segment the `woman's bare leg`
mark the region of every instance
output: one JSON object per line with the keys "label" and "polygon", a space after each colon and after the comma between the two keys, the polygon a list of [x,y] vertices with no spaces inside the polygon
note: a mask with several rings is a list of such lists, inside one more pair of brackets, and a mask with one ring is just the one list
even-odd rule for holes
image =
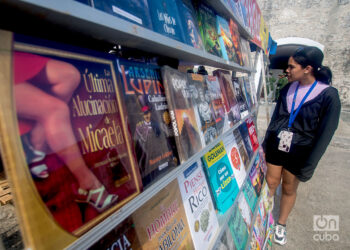
{"label": "woman's bare leg", "polygon": [[281,225],[286,224],[287,219],[291,211],[294,206],[296,199],[297,190],[299,182],[299,181],[296,176],[291,173],[285,169],[283,169],[282,188],[282,195],[280,205],[280,213],[278,223],[283,224]]}
{"label": "woman's bare leg", "polygon": [[23,83],[15,85],[15,96],[17,112],[19,116],[29,119],[37,121],[43,128],[46,141],[52,151],[58,155],[67,166],[78,181],[81,188],[88,189],[93,189],[101,186],[101,184],[94,174],[88,168],[85,163],[78,147],[76,141],[71,125],[69,109],[66,103],[50,95],[28,83]]}
{"label": "woman's bare leg", "polygon": [[269,189],[270,198],[271,197],[273,197],[275,193],[277,188],[281,182],[282,174],[282,166],[267,163],[267,170],[266,179]]}

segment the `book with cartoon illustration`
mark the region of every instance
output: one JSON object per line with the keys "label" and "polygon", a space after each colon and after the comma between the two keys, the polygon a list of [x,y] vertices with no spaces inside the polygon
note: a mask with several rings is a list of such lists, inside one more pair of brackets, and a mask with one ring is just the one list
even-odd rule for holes
{"label": "book with cartoon illustration", "polygon": [[236,57],[237,58],[234,45],[230,31],[229,26],[229,24],[226,19],[216,14],[216,18],[217,32],[219,36],[219,40],[222,54],[222,57],[226,60],[231,61],[235,61]]}
{"label": "book with cartoon illustration", "polygon": [[233,238],[235,243],[236,249],[241,250],[245,249],[246,244],[247,244],[249,233],[247,229],[247,227],[242,215],[241,214],[238,206],[235,206],[231,215],[228,221],[228,226],[231,232],[232,238]]}
{"label": "book with cartoon illustration", "polygon": [[177,153],[173,128],[171,122],[169,111],[159,67],[120,59],[117,59],[117,66],[121,83],[121,88],[123,92],[123,98],[125,105],[130,129],[134,144],[134,149],[139,166],[144,186],[148,185],[178,165],[179,161],[177,157]]}

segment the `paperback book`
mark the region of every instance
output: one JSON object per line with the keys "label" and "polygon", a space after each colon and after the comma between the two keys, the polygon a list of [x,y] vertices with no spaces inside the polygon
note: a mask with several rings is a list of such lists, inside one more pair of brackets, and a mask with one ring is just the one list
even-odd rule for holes
{"label": "paperback book", "polygon": [[199,28],[204,46],[205,50],[209,53],[210,53],[219,57],[222,57],[221,46],[220,47],[219,36],[216,27],[216,17],[214,11],[207,6],[203,4],[199,4],[198,15],[198,20]]}
{"label": "paperback book", "polygon": [[193,7],[192,2],[191,0],[178,0],[177,2],[178,8],[182,22],[182,24],[184,35],[185,42],[195,48],[200,49],[204,49],[203,43],[202,40],[199,30],[198,23],[195,11]]}
{"label": "paperback book", "polygon": [[149,8],[152,21],[153,30],[168,37],[179,41],[184,42],[182,27],[181,20],[179,14],[178,8],[177,7],[176,0],[148,0]]}
{"label": "paperback book", "polygon": [[121,82],[121,87],[130,129],[134,144],[134,149],[139,166],[144,186],[149,185],[161,176],[168,172],[179,164],[176,147],[173,127],[172,126],[163,84],[159,68],[155,66],[151,65],[118,59],[117,65]]}
{"label": "paperback book", "polygon": [[233,134],[230,134],[223,138],[223,142],[229,159],[239,188],[243,185],[244,182],[246,177],[246,172],[243,161],[239,153],[239,149],[234,137]]}
{"label": "paperback book", "polygon": [[242,216],[247,227],[248,232],[250,233],[251,226],[252,222],[252,215],[253,215],[251,210],[247,202],[243,192],[241,193],[240,194],[238,200],[238,207]]}
{"label": "paperback book", "polygon": [[261,190],[264,179],[264,174],[260,166],[261,164],[259,155],[258,153],[256,157],[255,157],[253,165],[249,173],[249,177],[256,193],[258,197],[260,194]]}
{"label": "paperback book", "polygon": [[228,116],[225,111],[225,108],[223,100],[224,99],[218,78],[215,76],[205,76],[205,80],[206,80],[213,109],[214,113],[215,122],[218,136],[222,134],[224,132],[229,129]]}
{"label": "paperback book", "polygon": [[228,158],[226,152],[224,145],[222,141],[221,141],[205,154],[202,159],[205,167],[204,167],[207,177],[209,183],[211,187],[212,195],[215,198],[216,206],[220,213],[225,213],[232,205],[239,191],[239,188]]}
{"label": "paperback book", "polygon": [[205,145],[201,140],[201,132],[199,126],[197,125],[198,115],[193,104],[191,90],[188,79],[187,74],[171,68],[167,66],[164,66],[161,71],[167,100],[168,104],[171,121],[174,132],[178,152],[181,163],[183,163],[193,155],[201,150]]}
{"label": "paperback book", "polygon": [[152,23],[150,13],[150,11],[147,0],[130,0],[126,1],[112,0],[90,0],[93,1],[92,6],[100,10],[123,19],[147,28],[152,30]]}
{"label": "paperback book", "polygon": [[217,14],[216,18],[217,32],[219,36],[220,48],[221,46],[222,57],[226,60],[231,61],[235,61],[234,59],[236,58],[236,54],[234,46],[232,39],[228,22],[223,18]]}
{"label": "paperback book", "polygon": [[230,230],[235,243],[236,249],[241,250],[245,249],[247,242],[249,234],[247,228],[247,227],[242,216],[238,207],[239,206],[235,206],[233,210],[232,214],[229,219],[228,224]]}
{"label": "paperback book", "polygon": [[241,87],[243,93],[247,102],[248,107],[249,111],[251,111],[253,107],[252,97],[251,93],[250,84],[247,80],[247,78],[243,77],[239,77],[238,80]]}
{"label": "paperback book", "polygon": [[248,154],[249,159],[253,159],[252,158],[254,154],[253,148],[251,143],[250,138],[248,131],[248,128],[246,122],[243,122],[238,128],[239,131],[243,140],[246,150]]}
{"label": "paperback book", "polygon": [[203,169],[201,161],[199,160],[186,169],[178,178],[178,182],[189,225],[193,241],[196,249],[205,249],[212,243],[219,226],[210,192]]}
{"label": "paperback book", "polygon": [[240,86],[239,78],[235,77],[232,77],[232,83],[235,95],[240,108],[240,113],[242,118],[245,117],[249,114],[249,109],[246,98],[241,85]]}
{"label": "paperback book", "polygon": [[235,56],[234,60],[235,62],[240,65],[243,66],[244,64],[242,55],[241,44],[240,39],[241,41],[240,35],[237,24],[231,19],[230,20],[229,25],[231,37],[234,46],[236,58]]}
{"label": "paperback book", "polygon": [[228,71],[220,70],[215,70],[213,73],[218,79],[221,88],[225,110],[228,117],[227,121],[230,127],[233,127],[236,123],[240,121],[241,117],[239,103],[238,105],[231,81],[231,76],[229,72]]}
{"label": "paperback book", "polygon": [[190,230],[191,225],[188,223],[177,180],[174,180],[134,212],[131,216],[135,225],[135,229],[143,250],[154,249],[194,249],[193,243]]}
{"label": "paperback book", "polygon": [[248,41],[242,37],[241,36],[240,42],[241,40],[241,48],[243,61],[245,66],[249,68],[253,67],[252,66],[250,55],[251,53],[250,46]]}
{"label": "paperback book", "polygon": [[196,74],[188,74],[189,83],[191,91],[191,94],[195,112],[196,112],[197,123],[199,127],[202,145],[206,145],[215,139],[218,135],[215,118],[213,105],[212,104],[211,96],[208,87],[207,82],[204,75]]}
{"label": "paperback book", "polygon": [[253,119],[250,116],[246,121],[247,126],[250,139],[252,147],[254,152],[259,148],[259,143],[255,127]]}
{"label": "paperback book", "polygon": [[239,150],[240,155],[244,165],[245,170],[248,171],[249,163],[250,163],[250,159],[247,152],[246,148],[245,148],[243,140],[238,128],[236,128],[235,130],[234,128],[233,134]]}
{"label": "paperback book", "polygon": [[248,204],[252,212],[252,214],[255,210],[256,205],[258,198],[258,197],[255,191],[253,186],[252,186],[250,178],[249,177],[245,183],[244,182],[243,188],[242,190]]}

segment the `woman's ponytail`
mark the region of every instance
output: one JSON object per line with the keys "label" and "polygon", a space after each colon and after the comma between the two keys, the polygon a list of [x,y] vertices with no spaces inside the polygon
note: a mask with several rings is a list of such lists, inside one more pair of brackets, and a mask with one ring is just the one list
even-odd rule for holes
{"label": "woman's ponytail", "polygon": [[317,80],[327,84],[331,85],[332,81],[332,72],[329,67],[325,66],[321,66],[320,68],[314,69],[315,77]]}

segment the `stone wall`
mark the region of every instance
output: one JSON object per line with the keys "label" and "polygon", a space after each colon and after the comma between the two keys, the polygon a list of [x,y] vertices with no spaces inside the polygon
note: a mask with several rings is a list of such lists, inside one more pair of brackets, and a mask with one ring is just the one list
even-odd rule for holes
{"label": "stone wall", "polygon": [[350,0],[280,0],[276,1],[272,0],[257,0],[265,20],[268,26],[274,40],[287,37],[297,37],[308,38],[323,44],[325,47],[324,53],[325,57],[323,64],[328,66],[332,69],[333,75],[333,85],[338,89],[342,103],[342,107],[344,111],[350,111],[350,17]]}

